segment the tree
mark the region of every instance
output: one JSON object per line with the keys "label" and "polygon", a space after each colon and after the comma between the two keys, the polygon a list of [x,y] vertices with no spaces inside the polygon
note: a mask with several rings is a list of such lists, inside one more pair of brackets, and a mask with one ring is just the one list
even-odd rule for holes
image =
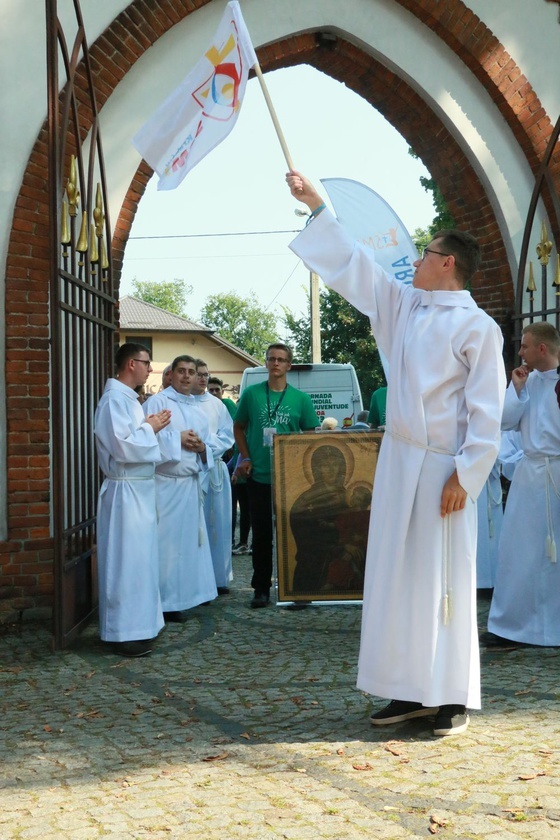
{"label": "tree", "polygon": [[433,178],[428,178],[421,176],[419,180],[421,184],[427,192],[431,192],[434,205],[436,211],[436,215],[428,227],[428,231],[432,236],[439,230],[453,228],[455,227],[455,221],[443,196],[439,188]]}
{"label": "tree", "polygon": [[[322,362],[341,363],[351,363],[355,368],[365,405],[369,405],[369,400],[374,390],[386,384],[384,373],[376,343],[371,331],[369,319],[350,304],[336,292],[325,288],[319,293]],[[303,314],[299,318],[285,306],[283,322],[289,334],[288,342],[294,347],[295,362],[309,362],[311,358],[311,335],[309,317]]]}
{"label": "tree", "polygon": [[423,249],[428,246],[432,238],[428,229],[416,228],[412,235],[412,239],[420,255]]}
{"label": "tree", "polygon": [[213,329],[222,337],[256,358],[264,360],[267,348],[269,344],[279,341],[276,319],[273,313],[266,311],[259,303],[253,292],[248,297],[241,297],[232,291],[227,293],[221,293],[208,297],[201,313],[201,322]]}
{"label": "tree", "polygon": [[[418,248],[417,235],[423,233],[430,238],[439,230],[453,228],[455,227],[455,220],[449,209],[448,205],[442,194],[440,189],[434,179],[420,176],[419,181],[426,191],[432,193],[432,200],[436,211],[436,215],[427,229],[423,231],[419,227],[415,232],[413,238]],[[408,153],[412,157],[419,160],[419,156],[409,147]],[[425,245],[420,246],[425,248]]]}
{"label": "tree", "polygon": [[186,297],[191,294],[193,290],[191,285],[187,285],[182,279],[176,279],[172,281],[152,282],[154,281],[140,281],[133,277],[132,284],[133,292],[134,296],[146,302],[154,305],[170,313],[181,316],[186,317]]}

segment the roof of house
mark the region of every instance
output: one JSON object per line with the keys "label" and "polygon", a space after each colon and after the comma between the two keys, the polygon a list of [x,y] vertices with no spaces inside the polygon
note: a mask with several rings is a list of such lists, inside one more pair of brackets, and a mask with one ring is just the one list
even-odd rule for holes
{"label": "roof of house", "polygon": [[206,326],[169,312],[159,307],[132,296],[125,296],[120,299],[120,322],[121,330],[144,330],[174,332],[195,332],[212,334],[213,330]]}
{"label": "roof of house", "polygon": [[120,330],[128,332],[141,332],[145,331],[173,333],[186,332],[201,334],[238,356],[252,366],[260,366],[261,362],[237,346],[224,339],[213,330],[206,326],[166,311],[154,305],[141,300],[132,296],[125,296],[120,299]]}

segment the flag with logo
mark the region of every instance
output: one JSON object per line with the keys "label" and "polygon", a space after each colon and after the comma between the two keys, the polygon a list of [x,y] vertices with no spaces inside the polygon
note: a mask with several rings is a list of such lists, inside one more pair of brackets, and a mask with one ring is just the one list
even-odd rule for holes
{"label": "flag with logo", "polygon": [[[353,239],[372,249],[377,263],[388,273],[405,284],[410,284],[414,275],[414,262],[419,258],[418,251],[402,222],[390,205],[376,192],[362,183],[350,179],[340,178],[321,179],[331,201],[338,220]],[[380,357],[386,376],[388,375],[388,361],[380,349]]]}
{"label": "flag with logo", "polygon": [[353,239],[372,249],[375,253],[376,262],[387,272],[402,282],[411,284],[414,273],[413,263],[418,259],[418,251],[402,222],[390,205],[376,192],[364,184],[350,179],[340,178],[328,178],[321,181],[324,185],[339,221]]}
{"label": "flag with logo", "polygon": [[198,63],[133,138],[132,143],[159,176],[158,190],[168,190],[176,188],[191,169],[230,133],[238,117],[250,70],[258,61],[242,16],[238,1],[232,0],[228,4],[212,42]]}

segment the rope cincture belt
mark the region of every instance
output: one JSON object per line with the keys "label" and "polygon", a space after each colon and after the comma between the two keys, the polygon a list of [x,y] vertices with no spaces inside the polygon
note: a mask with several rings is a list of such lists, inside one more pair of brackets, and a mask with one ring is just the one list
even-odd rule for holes
{"label": "rope cincture belt", "polygon": [[119,476],[105,475],[106,480],[115,481],[136,481],[151,480],[155,478],[155,472],[154,474],[143,476],[137,476],[131,475]]}
{"label": "rope cincture belt", "polygon": [[[450,587],[451,569],[451,518],[448,514],[444,519],[443,523],[442,542],[442,585],[441,608],[441,618],[444,625],[448,625],[453,615],[453,593]],[[385,434],[388,434],[395,439],[424,450],[441,454],[451,457],[455,457],[455,453],[438,447],[433,446],[408,438],[393,431],[386,429]]]}
{"label": "rope cincture belt", "polygon": [[545,493],[546,505],[547,527],[547,533],[545,545],[545,553],[553,564],[557,562],[557,553],[556,544],[554,536],[552,511],[551,506],[551,487],[557,499],[560,499],[560,493],[554,481],[549,462],[560,459],[560,455],[530,455],[525,452],[525,457],[533,461],[543,462],[545,466]]}

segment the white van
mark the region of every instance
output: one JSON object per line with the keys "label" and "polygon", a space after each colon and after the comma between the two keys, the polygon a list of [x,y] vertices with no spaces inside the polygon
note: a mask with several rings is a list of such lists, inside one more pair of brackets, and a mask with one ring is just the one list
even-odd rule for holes
{"label": "white van", "polygon": [[[327,364],[293,364],[287,375],[288,383],[309,395],[321,420],[325,417],[336,417],[340,428],[352,425],[363,407],[361,393],[355,370],[352,364],[325,363]],[[268,373],[265,366],[244,369],[239,394],[248,386],[264,382],[268,379]]]}

